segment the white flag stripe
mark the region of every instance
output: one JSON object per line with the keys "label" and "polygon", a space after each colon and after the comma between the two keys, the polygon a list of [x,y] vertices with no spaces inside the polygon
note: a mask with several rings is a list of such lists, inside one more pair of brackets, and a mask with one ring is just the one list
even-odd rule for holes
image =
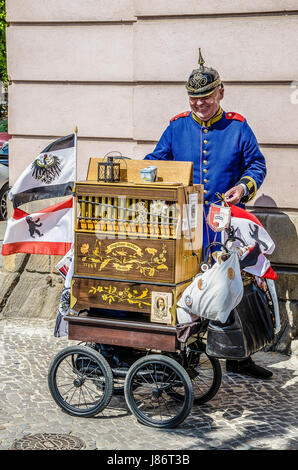
{"label": "white flag stripe", "polygon": [[253,275],[255,275],[261,277],[267,272],[270,267],[270,263],[268,259],[261,253],[260,253],[258,257],[257,262],[255,265],[251,266],[246,266],[243,270]]}
{"label": "white flag stripe", "polygon": [[72,210],[73,198],[59,203],[35,213],[29,214],[19,209],[15,209],[13,216],[8,222],[2,247],[2,254],[6,255],[14,253],[55,254],[63,255],[69,250],[73,241],[73,208]]}
{"label": "white flag stripe", "polygon": [[[62,241],[68,243],[72,243],[70,208],[52,213],[40,213],[28,214],[36,224],[36,228],[43,236],[41,241],[45,242],[48,241]],[[26,221],[26,217],[18,220],[13,219],[13,218],[8,221],[7,228],[4,239],[3,244],[25,241],[31,241],[34,239],[30,235],[28,222]],[[35,238],[37,241],[40,237],[36,232]],[[41,224],[41,226],[37,225]]]}
{"label": "white flag stripe", "polygon": [[231,225],[235,230],[235,235],[240,237],[246,245],[254,245],[255,243],[259,243],[260,249],[264,254],[270,254],[274,251],[275,247],[274,241],[271,238],[268,233],[263,226],[257,224],[251,220],[243,218],[235,217],[231,217]]}
{"label": "white flag stripe", "polygon": [[[55,151],[55,155],[62,161],[61,168],[61,173],[56,177],[52,183],[47,184],[47,186],[56,185],[75,180],[75,168],[73,156],[74,156],[74,148],[69,148]],[[32,173],[31,164],[24,171],[17,180],[10,192],[11,197],[12,195],[34,188],[41,186],[41,184],[39,180],[32,177]],[[36,158],[39,158],[45,154],[41,154]]]}
{"label": "white flag stripe", "polygon": [[26,168],[19,177],[9,192],[8,196],[12,201],[15,208],[25,203],[35,200],[66,195],[71,193],[73,184],[76,178],[76,142],[77,144],[76,133],[72,135],[59,139],[46,147]]}

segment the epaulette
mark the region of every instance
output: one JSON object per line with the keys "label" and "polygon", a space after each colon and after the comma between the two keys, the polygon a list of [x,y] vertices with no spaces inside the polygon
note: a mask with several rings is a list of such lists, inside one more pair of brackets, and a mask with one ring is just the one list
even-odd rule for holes
{"label": "epaulette", "polygon": [[245,118],[240,114],[232,112],[227,112],[229,113],[225,113],[227,114],[225,115],[227,119],[236,120],[240,120],[238,121],[244,122],[245,120]]}
{"label": "epaulette", "polygon": [[170,120],[173,121],[174,121],[180,118],[189,116],[190,112],[191,111],[186,111],[184,112],[179,114],[175,116]]}

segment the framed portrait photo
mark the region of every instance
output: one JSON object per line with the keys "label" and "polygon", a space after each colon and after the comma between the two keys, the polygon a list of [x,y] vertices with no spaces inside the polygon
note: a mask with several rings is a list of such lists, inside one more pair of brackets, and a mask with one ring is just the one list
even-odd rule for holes
{"label": "framed portrait photo", "polygon": [[172,306],[173,297],[172,293],[160,292],[153,291],[152,293],[151,310],[151,314],[150,321],[159,323],[170,324],[172,323],[172,316],[170,310]]}

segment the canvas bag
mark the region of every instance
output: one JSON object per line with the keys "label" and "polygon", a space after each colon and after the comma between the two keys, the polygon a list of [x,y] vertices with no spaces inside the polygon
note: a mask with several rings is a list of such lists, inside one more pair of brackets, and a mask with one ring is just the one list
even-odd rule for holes
{"label": "canvas bag", "polygon": [[232,310],[238,305],[242,298],[243,294],[243,286],[238,255],[235,251],[228,254],[228,259],[224,260],[224,256],[219,256],[217,262],[209,269],[203,273],[196,276],[191,284],[185,290],[177,303],[177,306],[188,312],[206,319],[215,321],[226,322]]}

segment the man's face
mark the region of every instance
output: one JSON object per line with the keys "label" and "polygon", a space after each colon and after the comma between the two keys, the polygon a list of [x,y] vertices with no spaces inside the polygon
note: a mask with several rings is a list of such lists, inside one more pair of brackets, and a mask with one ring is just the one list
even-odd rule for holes
{"label": "man's face", "polygon": [[191,109],[202,121],[207,121],[215,115],[218,110],[220,105],[220,101],[224,98],[224,88],[218,87],[212,94],[206,97],[199,97],[197,98],[193,97],[189,97],[189,101]]}

